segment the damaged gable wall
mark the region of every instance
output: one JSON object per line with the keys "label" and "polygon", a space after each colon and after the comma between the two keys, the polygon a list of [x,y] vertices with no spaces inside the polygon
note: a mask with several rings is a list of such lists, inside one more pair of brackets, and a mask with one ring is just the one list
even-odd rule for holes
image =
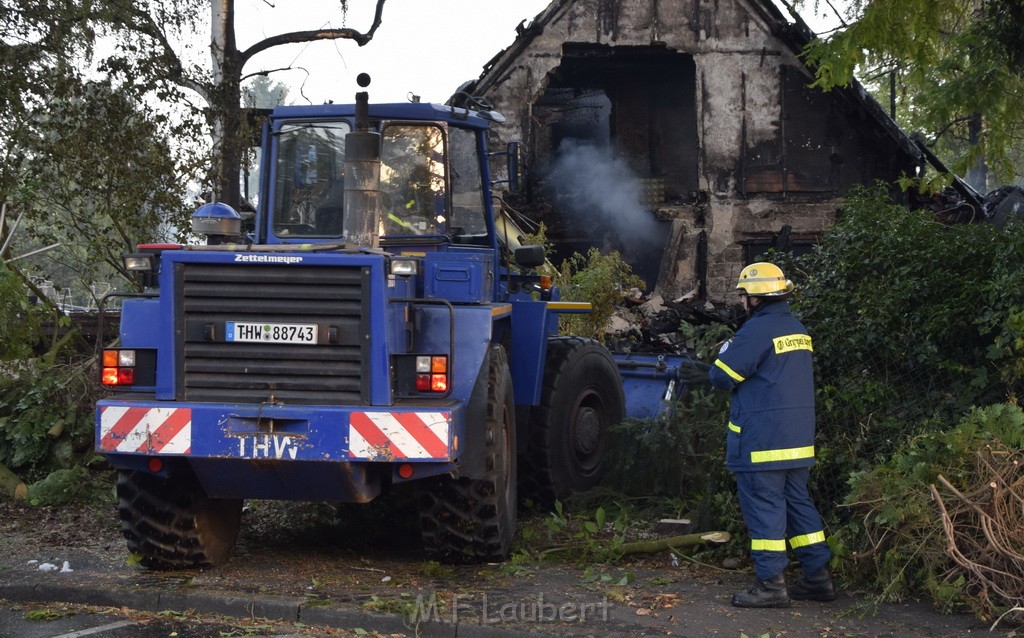
{"label": "damaged gable wall", "polygon": [[[696,290],[704,299],[723,300],[732,292],[738,272],[789,225],[796,249],[805,248],[832,223],[843,195],[852,185],[916,173],[918,161],[892,132],[896,125],[881,126],[878,114],[851,97],[851,90],[825,94],[806,87],[813,77],[798,58],[789,24],[768,0],[555,0],[509,47],[490,61],[472,91],[489,99],[510,121],[494,130],[495,144],[523,140],[531,173],[526,205],[551,228],[550,238],[583,253],[587,244],[616,249],[667,299]],[[625,180],[626,169],[640,181]]]}

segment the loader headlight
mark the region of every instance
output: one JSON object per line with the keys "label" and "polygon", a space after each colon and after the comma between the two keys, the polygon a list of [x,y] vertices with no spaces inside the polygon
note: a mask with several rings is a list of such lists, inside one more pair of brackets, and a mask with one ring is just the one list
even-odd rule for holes
{"label": "loader headlight", "polygon": [[391,274],[407,276],[418,274],[418,260],[414,259],[399,258],[391,259]]}
{"label": "loader headlight", "polygon": [[123,255],[123,262],[126,270],[137,272],[153,272],[155,269],[157,255],[153,253],[133,253]]}

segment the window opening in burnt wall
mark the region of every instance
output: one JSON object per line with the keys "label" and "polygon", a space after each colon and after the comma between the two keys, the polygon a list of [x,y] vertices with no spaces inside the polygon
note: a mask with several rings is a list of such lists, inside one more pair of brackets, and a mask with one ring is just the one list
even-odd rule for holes
{"label": "window opening in burnt wall", "polygon": [[585,254],[590,247],[618,251],[652,289],[658,278],[662,254],[671,230],[668,211],[672,205],[693,203],[698,193],[698,148],[695,90],[695,67],[692,57],[657,47],[612,47],[566,43],[560,66],[550,75],[547,90],[532,107],[534,130],[532,151],[536,168],[532,190],[544,203],[542,219],[556,248],[556,263],[576,252]]}

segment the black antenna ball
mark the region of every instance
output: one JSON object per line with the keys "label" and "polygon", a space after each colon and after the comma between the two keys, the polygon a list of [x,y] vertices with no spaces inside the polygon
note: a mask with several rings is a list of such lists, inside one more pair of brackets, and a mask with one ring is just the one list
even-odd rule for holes
{"label": "black antenna ball", "polygon": [[356,81],[359,86],[364,88],[369,86],[371,79],[370,75],[364,72],[357,75]]}

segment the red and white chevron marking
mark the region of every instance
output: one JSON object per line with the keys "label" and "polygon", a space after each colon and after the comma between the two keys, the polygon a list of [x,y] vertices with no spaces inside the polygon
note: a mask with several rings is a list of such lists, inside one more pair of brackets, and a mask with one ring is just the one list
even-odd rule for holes
{"label": "red and white chevron marking", "polygon": [[108,406],[101,409],[100,420],[100,435],[99,448],[104,451],[115,452],[129,452],[149,454],[189,454],[191,445],[191,410],[187,408],[166,408],[120,407]]}
{"label": "red and white chevron marking", "polygon": [[424,459],[449,459],[450,412],[353,412],[350,417],[349,440],[349,456],[355,458]]}

